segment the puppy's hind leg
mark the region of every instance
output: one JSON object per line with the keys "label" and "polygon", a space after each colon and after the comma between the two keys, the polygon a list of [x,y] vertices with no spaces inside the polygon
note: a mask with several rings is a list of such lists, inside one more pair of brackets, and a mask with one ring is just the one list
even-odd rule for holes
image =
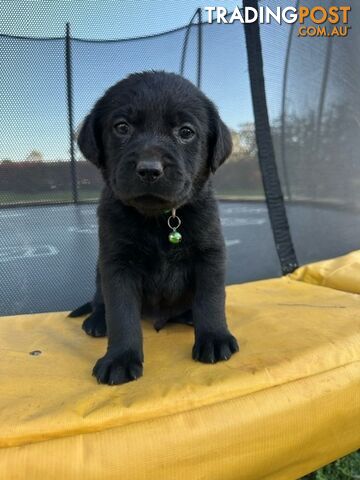
{"label": "puppy's hind leg", "polygon": [[88,314],[92,312],[92,304],[91,302],[87,302],[69,313],[68,316],[69,317],[74,318],[82,316]]}
{"label": "puppy's hind leg", "polygon": [[106,336],[105,307],[101,287],[101,281],[99,269],[97,266],[96,277],[96,291],[92,303],[92,312],[90,316],[85,319],[82,325],[82,329],[89,335],[95,337],[102,337]]}
{"label": "puppy's hind leg", "polygon": [[82,316],[90,313],[94,311],[97,305],[104,303],[102,298],[101,285],[101,280],[98,265],[96,271],[96,289],[95,294],[92,301],[84,304],[78,307],[69,313],[68,317],[74,318]]}
{"label": "puppy's hind leg", "polygon": [[102,337],[106,336],[105,308],[105,305],[98,305],[94,310],[90,315],[90,316],[85,319],[82,325],[82,329],[89,335],[95,337]]}

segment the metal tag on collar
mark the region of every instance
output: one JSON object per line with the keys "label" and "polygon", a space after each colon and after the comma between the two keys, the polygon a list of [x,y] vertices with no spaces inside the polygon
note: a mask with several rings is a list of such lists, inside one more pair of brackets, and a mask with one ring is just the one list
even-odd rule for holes
{"label": "metal tag on collar", "polygon": [[181,222],[180,218],[176,215],[176,209],[174,208],[173,207],[171,216],[168,219],[168,223],[167,221],[169,228],[173,231],[169,234],[168,238],[170,243],[175,244],[176,244],[180,243],[182,239],[182,235],[176,230],[180,227],[181,223]]}

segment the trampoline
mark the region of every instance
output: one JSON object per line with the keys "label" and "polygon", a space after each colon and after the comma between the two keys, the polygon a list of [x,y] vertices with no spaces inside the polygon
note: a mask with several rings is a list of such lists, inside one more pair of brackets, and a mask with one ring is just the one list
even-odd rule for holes
{"label": "trampoline", "polygon": [[[0,108],[4,127],[0,134],[0,312],[4,333],[1,346],[5,359],[0,371],[5,429],[1,437],[0,464],[16,479],[16,470],[34,472],[33,478],[100,478],[118,478],[130,470],[132,479],[204,478],[292,480],[360,447],[360,437],[353,427],[360,422],[359,322],[360,230],[360,94],[359,28],[352,28],[348,37],[299,37],[295,24],[208,24],[201,9],[197,9],[188,25],[150,36],[105,41],[72,37],[71,24],[64,25],[64,36],[51,39],[0,34]],[[76,145],[76,135],[82,119],[105,89],[132,71],[159,69],[180,73],[195,83],[216,103],[233,136],[233,154],[214,177],[227,249],[228,316],[244,347],[233,363],[207,374],[185,359],[184,371],[163,370],[149,393],[149,403],[140,399],[141,382],[112,394],[94,384],[85,369],[105,346],[83,337],[78,320],[65,319],[67,312],[90,299],[93,293],[98,245],[96,204],[102,184],[98,171],[81,157]],[[150,359],[147,379],[156,377],[156,341],[163,349],[162,362],[167,358],[166,339],[149,330],[145,333]],[[114,441],[134,459],[136,442],[142,445],[147,470],[116,461],[116,449],[107,447]],[[34,350],[47,351],[56,374],[65,386],[58,402],[50,393],[56,387],[45,364],[27,354]],[[160,335],[179,334],[178,358],[184,357],[192,332],[178,325]],[[181,451],[182,460],[142,439],[145,433]],[[195,436],[202,440],[208,435],[223,457],[218,457],[210,447],[202,451],[194,447]],[[102,446],[92,462],[94,474],[84,466],[83,455],[94,450],[98,441]],[[232,427],[227,416],[229,405],[250,413],[248,424],[237,411]],[[351,25],[360,24],[360,6],[355,2],[351,11]],[[298,0],[265,2],[270,6],[299,6]],[[22,394],[7,375],[22,379],[26,393]],[[256,328],[271,336],[274,346],[256,336]],[[183,396],[184,405],[171,407],[174,392]],[[58,347],[66,350],[63,366],[56,353]],[[72,383],[68,376],[75,364],[80,368]],[[251,439],[247,448],[239,437],[241,430]],[[45,450],[52,460],[35,464]],[[63,466],[63,455],[71,455],[70,467]],[[27,370],[35,380],[34,387],[28,386]],[[258,7],[256,0],[244,0],[244,5]],[[36,389],[43,389],[50,397],[40,395],[38,403]],[[168,380],[172,374],[179,382],[175,387]],[[70,400],[82,388],[72,408]],[[330,0],[321,3],[325,8],[333,4]],[[179,437],[168,432],[178,428]],[[307,414],[314,424],[306,424]]]}

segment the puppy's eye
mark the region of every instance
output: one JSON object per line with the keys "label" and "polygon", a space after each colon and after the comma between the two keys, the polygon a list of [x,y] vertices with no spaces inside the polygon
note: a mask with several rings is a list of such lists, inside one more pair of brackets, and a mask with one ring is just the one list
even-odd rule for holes
{"label": "puppy's eye", "polygon": [[121,135],[128,135],[130,131],[130,127],[126,122],[122,121],[122,122],[117,123],[114,127],[117,133]]}
{"label": "puppy's eye", "polygon": [[195,134],[195,133],[191,128],[187,126],[184,126],[179,129],[179,135],[182,140],[188,140],[192,139]]}

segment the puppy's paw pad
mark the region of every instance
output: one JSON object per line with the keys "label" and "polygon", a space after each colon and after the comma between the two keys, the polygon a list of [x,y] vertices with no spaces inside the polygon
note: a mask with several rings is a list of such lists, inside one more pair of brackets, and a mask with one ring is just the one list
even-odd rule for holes
{"label": "puppy's paw pad", "polygon": [[108,353],[97,361],[93,370],[93,374],[96,378],[98,382],[110,385],[116,385],[126,383],[137,379],[143,375],[143,367],[140,355],[136,352],[132,351],[116,353]]}
{"label": "puppy's paw pad", "polygon": [[100,312],[94,311],[89,317],[85,319],[82,325],[82,329],[89,335],[95,337],[102,337],[106,336],[106,331],[105,312]]}
{"label": "puppy's paw pad", "polygon": [[236,338],[228,332],[221,334],[210,333],[199,335],[196,339],[192,354],[192,359],[205,363],[215,363],[219,361],[228,360],[233,354],[239,350],[239,347]]}

